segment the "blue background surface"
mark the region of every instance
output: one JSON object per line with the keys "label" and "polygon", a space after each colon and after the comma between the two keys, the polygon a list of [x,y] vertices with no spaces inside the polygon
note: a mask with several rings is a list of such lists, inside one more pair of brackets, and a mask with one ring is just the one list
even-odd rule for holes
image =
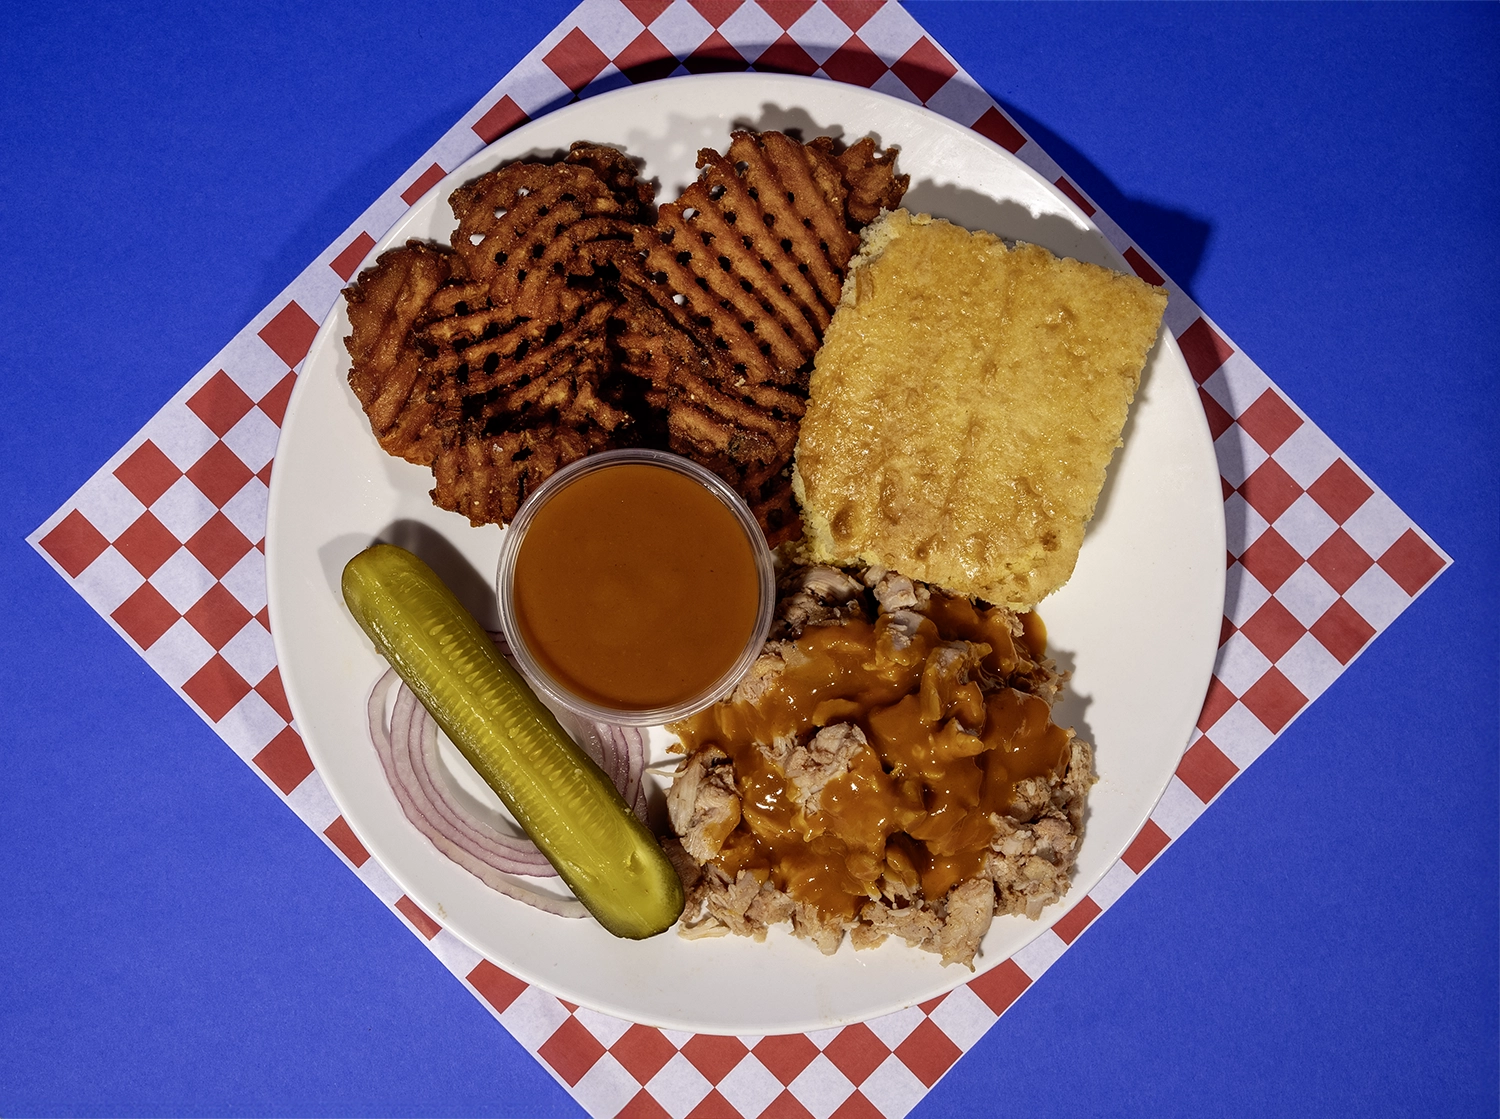
{"label": "blue background surface", "polygon": [[[1500,260],[1500,6],[1010,5],[921,3],[913,14],[1456,562],[935,1088],[914,1115],[1119,1115],[1496,1114],[1497,1103],[1497,422]],[[157,5],[133,14],[119,7],[5,3],[0,49],[0,191],[8,232],[1,270],[0,698],[8,728],[0,747],[0,1114],[457,1114],[570,1116],[581,1110],[347,869],[24,542],[24,538],[568,11],[568,5],[451,3]]]}

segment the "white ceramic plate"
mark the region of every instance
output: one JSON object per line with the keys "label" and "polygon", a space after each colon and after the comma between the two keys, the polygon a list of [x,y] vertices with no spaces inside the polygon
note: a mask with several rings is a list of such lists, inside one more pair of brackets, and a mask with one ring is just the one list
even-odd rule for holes
{"label": "white ceramic plate", "polygon": [[[287,412],[273,473],[266,544],[270,610],[282,677],[304,741],[323,779],[360,840],[416,903],[448,929],[506,970],[569,1001],[642,1023],[697,1032],[756,1034],[796,1032],[859,1021],[923,1001],[971,979],[971,973],[896,942],[858,953],[846,944],[833,958],[778,931],[763,943],[732,937],[688,942],[671,932],[642,943],[615,939],[593,921],[555,918],[499,895],[440,854],[404,818],[365,733],[365,698],[385,665],[344,609],[338,583],[345,561],[378,537],[409,546],[427,558],[485,624],[497,628],[492,586],[502,529],[478,528],[430,504],[430,473],[381,452],[347,384],[346,317],[342,300],[314,341]],[[1074,672],[1070,695],[1055,717],[1096,744],[1098,770],[1072,892],[1040,920],[997,918],[983,945],[980,970],[999,963],[1029,942],[1097,883],[1138,832],[1174,772],[1200,708],[1215,656],[1223,601],[1224,531],[1218,473],[1205,417],[1178,347],[1165,331],[1152,356],[1073,579],[1041,607],[1057,661]],[[899,145],[899,168],[912,176],[907,207],[1125,271],[1124,261],[1071,202],[1013,156],[959,124],[899,100],[834,82],[767,75],[722,75],[661,81],[613,92],[556,111],[500,139],[438,185],[391,230],[371,255],[413,237],[445,241],[454,223],[445,199],[457,185],[517,156],[560,151],[577,139],[614,144],[640,159],[668,201],[694,178],[699,147],[725,148],[731,127],[777,128]],[[475,805],[499,814],[498,801],[449,747],[449,779]]]}

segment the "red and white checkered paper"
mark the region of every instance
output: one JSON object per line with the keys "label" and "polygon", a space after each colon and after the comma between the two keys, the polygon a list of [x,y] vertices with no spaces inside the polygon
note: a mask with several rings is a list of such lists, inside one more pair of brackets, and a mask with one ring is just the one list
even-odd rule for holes
{"label": "red and white checkered paper", "polygon": [[[1100,211],[898,5],[877,0],[586,0],[241,332],[29,539],[40,552],[428,945],[593,1116],[903,1117],[1014,1001],[1413,599],[1451,561]],[[619,86],[689,73],[748,69],[816,75],[923,103],[1004,146],[1056,184],[1090,216],[1140,276],[1171,291],[1165,320],[1182,347],[1215,438],[1228,530],[1228,578],[1220,652],[1202,715],[1174,778],[1140,834],[1089,895],[1067,898],[1068,914],[1026,948],[949,995],[865,1023],[803,1035],[734,1038],[661,1031],[575,1007],[514,978],[467,947],[414,904],[361,846],[313,768],[286,703],[269,630],[263,553],[269,476],[284,409],[318,325],[377,239],[443,175],[508,130],[569,101]]]}

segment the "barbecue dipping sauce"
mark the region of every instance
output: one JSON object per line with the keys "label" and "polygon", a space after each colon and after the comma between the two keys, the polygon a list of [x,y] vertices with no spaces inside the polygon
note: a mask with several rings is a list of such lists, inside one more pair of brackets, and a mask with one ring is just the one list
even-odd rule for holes
{"label": "barbecue dipping sauce", "polygon": [[593,704],[622,710],[645,711],[684,703],[703,693],[731,669],[754,633],[759,605],[759,578],[753,546],[733,512],[699,482],[667,467],[628,462],[585,473],[556,492],[535,514],[517,554],[514,576],[515,610],[521,633],[532,655],[558,684]]}

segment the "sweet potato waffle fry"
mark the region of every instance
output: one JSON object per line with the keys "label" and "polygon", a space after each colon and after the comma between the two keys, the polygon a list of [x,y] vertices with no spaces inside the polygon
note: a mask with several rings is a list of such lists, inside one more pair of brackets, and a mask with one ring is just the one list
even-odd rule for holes
{"label": "sweet potato waffle fry", "polygon": [[386,253],[349,288],[351,384],[383,449],[434,470],[433,502],[481,524],[509,522],[526,496],[556,469],[591,452],[631,445],[666,446],[714,470],[747,499],[773,545],[800,532],[789,472],[813,357],[832,314],[862,224],[899,201],[908,180],[894,174],[894,154],[864,139],[840,153],[823,137],[805,145],[779,133],[735,132],[727,156],[707,149],[699,153],[700,178],[677,201],[653,212],[651,188],[619,150],[578,142],[561,161],[509,163],[457,189],[449,199],[458,223],[447,247],[414,242]]}
{"label": "sweet potato waffle fry", "polygon": [[667,296],[687,320],[686,329],[705,342],[706,361],[675,370],[668,409],[670,449],[701,461],[744,494],[773,543],[794,537],[801,531],[788,475],[811,364],[840,295],[845,270],[859,242],[858,228],[882,209],[897,206],[909,179],[895,175],[893,151],[879,152],[867,137],[838,155],[827,137],[803,145],[782,133],[733,132],[727,155],[706,148],[698,154],[699,177],[676,202],[661,206],[655,227],[637,229],[636,240],[659,302]]}
{"label": "sweet potato waffle fry", "polygon": [[662,206],[655,227],[638,229],[635,236],[649,272],[663,284],[731,361],[734,374],[749,384],[779,384],[805,389],[807,371],[840,296],[845,270],[859,243],[856,209],[871,216],[898,204],[909,178],[894,175],[894,153],[877,153],[868,137],[835,157],[832,141],[822,137],[803,145],[780,133],[734,132],[727,156],[706,148],[698,154],[699,177],[676,202]]}
{"label": "sweet potato waffle fry", "polygon": [[[464,260],[468,277],[488,286],[491,305],[525,318],[552,322],[570,317],[581,305],[598,296],[600,284],[618,279],[619,263],[628,260],[633,230],[651,217],[652,187],[637,180],[635,166],[616,149],[576,143],[564,162],[553,164],[519,163],[507,164],[454,191],[449,202],[459,222],[450,239],[455,252]],[[592,277],[597,283],[579,282]]]}
{"label": "sweet potato waffle fry", "polygon": [[431,371],[423,367],[423,354],[414,341],[414,329],[432,313],[430,305],[434,295],[452,272],[452,257],[417,241],[383,255],[377,267],[369,270],[346,293],[352,331],[346,342],[352,360],[349,381],[383,450],[419,465],[430,465],[438,446],[436,405],[429,397],[433,388]]}

